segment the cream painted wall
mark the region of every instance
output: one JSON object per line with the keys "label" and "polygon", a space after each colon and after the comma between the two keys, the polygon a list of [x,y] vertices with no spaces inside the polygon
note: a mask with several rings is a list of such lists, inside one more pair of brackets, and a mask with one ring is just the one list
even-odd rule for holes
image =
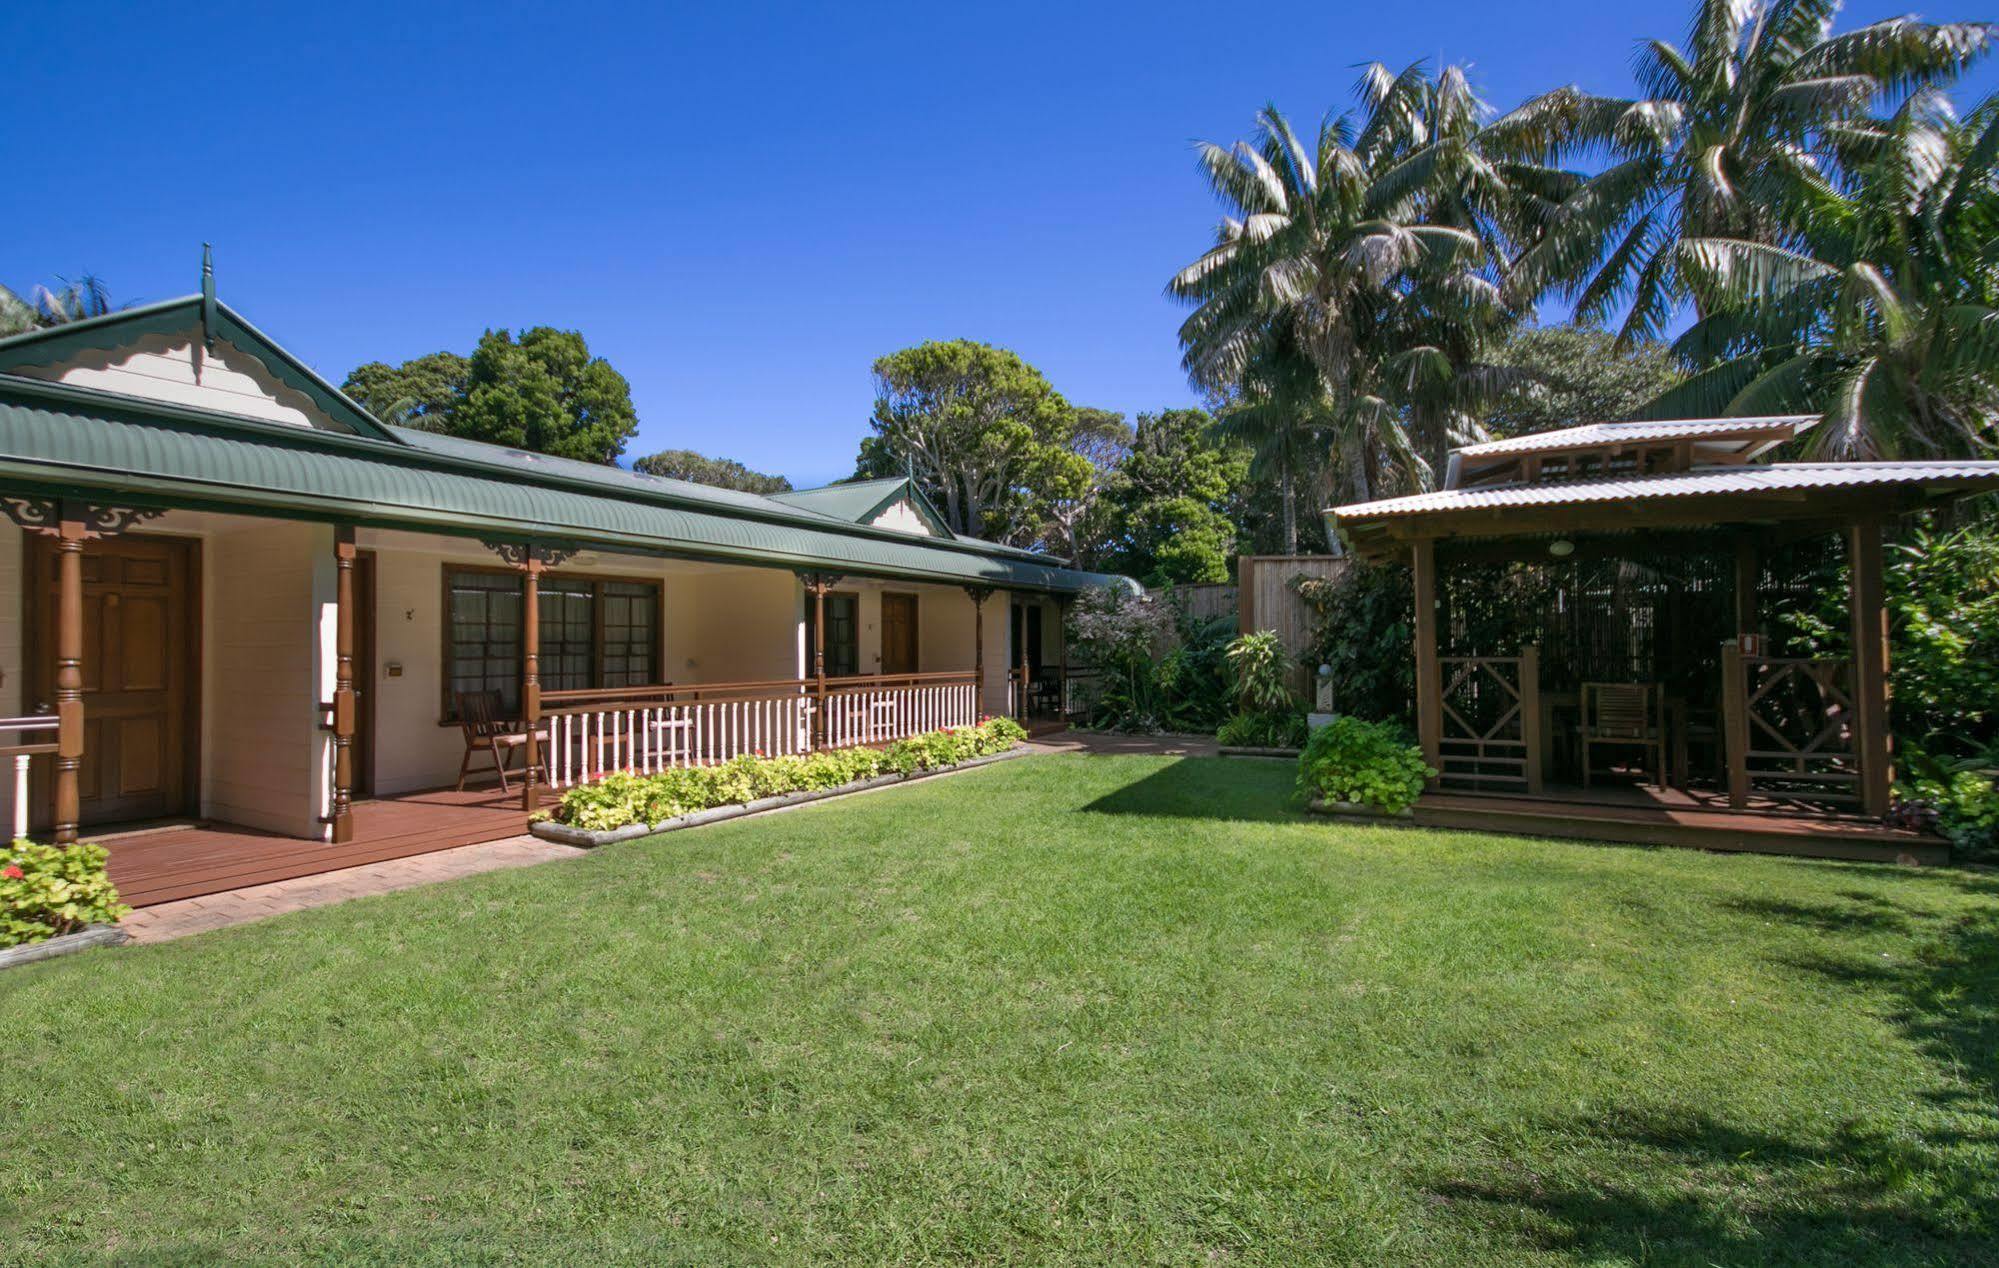
{"label": "cream painted wall", "polygon": [[320,559],[330,571],[331,529],[321,525],[208,516],[215,522],[205,535],[202,570],[207,596],[203,777],[203,815],[219,820],[304,837],[322,837],[325,738],[320,726],[325,664],[316,603]]}
{"label": "cream painted wall", "polygon": [[[448,563],[492,567],[496,558],[476,543],[441,537],[364,530],[357,542],[376,556],[375,780],[376,792],[385,795],[454,784],[465,750],[457,725],[441,725],[443,683],[443,571]],[[632,556],[587,553],[563,564],[564,572],[658,579],[663,587],[663,676],[682,684],[798,677],[801,638],[798,582],[791,572],[772,569],[725,568]],[[402,669],[399,677],[388,676],[392,663]]]}
{"label": "cream painted wall", "polygon": [[[22,656],[24,532],[9,520],[0,519],[0,614],[6,614],[0,621],[0,716],[19,716],[27,712],[23,698],[25,687],[24,664]],[[10,764],[0,771],[0,822],[11,826],[13,815],[13,772]],[[38,735],[31,738],[39,740],[47,737]]]}
{"label": "cream painted wall", "polygon": [[212,349],[203,347],[195,330],[155,334],[113,350],[85,350],[56,365],[21,367],[15,373],[128,395],[243,415],[294,426],[341,430],[303,393],[277,379],[258,359],[225,340],[215,339]]}

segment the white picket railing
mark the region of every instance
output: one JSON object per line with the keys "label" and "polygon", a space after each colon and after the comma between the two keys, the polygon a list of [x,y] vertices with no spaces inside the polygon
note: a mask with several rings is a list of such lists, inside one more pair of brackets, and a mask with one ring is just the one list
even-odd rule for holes
{"label": "white picket railing", "polygon": [[[821,707],[813,680],[546,693],[542,726],[548,782],[555,789],[588,783],[616,770],[646,775],[674,768],[719,763],[744,755],[791,756],[814,750],[814,712]],[[828,680],[824,703],[824,748],[886,743],[946,727],[977,725],[979,718],[977,686],[970,674],[927,674],[902,677]]]}

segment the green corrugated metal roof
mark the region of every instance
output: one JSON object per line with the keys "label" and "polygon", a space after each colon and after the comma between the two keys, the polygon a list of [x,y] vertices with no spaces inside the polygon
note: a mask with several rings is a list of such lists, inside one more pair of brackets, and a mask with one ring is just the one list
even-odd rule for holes
{"label": "green corrugated metal roof", "polygon": [[17,489],[91,491],[154,504],[254,511],[472,536],[534,537],[615,549],[735,562],[1068,592],[1128,581],[1043,564],[1004,547],[922,538],[857,524],[750,495],[395,428],[387,439],[342,435],[141,401],[107,392],[0,375],[0,482]]}
{"label": "green corrugated metal roof", "polygon": [[881,510],[886,503],[901,495],[909,482],[904,476],[851,482],[771,494],[771,500],[815,510],[852,522],[863,522]]}

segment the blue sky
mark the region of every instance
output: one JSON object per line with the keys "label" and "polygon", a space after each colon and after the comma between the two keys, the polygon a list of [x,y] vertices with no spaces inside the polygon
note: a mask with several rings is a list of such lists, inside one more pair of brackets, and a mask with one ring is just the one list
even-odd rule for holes
{"label": "blue sky", "polygon": [[[1132,413],[1190,402],[1174,343],[1180,311],[1161,294],[1165,278],[1206,244],[1216,212],[1192,166],[1191,142],[1242,137],[1266,100],[1303,122],[1345,105],[1360,62],[1467,61],[1477,88],[1499,108],[1560,82],[1624,93],[1631,47],[1640,36],[1681,37],[1683,8],[1554,0],[1505,4],[824,6],[370,5],[203,6],[19,3],[0,15],[14,109],[0,135],[0,161],[14,180],[0,279],[15,286],[91,270],[127,301],[165,298],[195,289],[201,242],[214,241],[221,296],[337,383],[355,363],[470,347],[485,327],[576,327],[631,380],[643,428],[627,456],[685,445],[814,484],[847,475],[870,408],[872,358],[928,338],[970,337],[1013,347],[1076,402]],[[1902,11],[1893,4],[1853,4],[1842,27]],[[1933,10],[1935,20],[1983,17],[1972,10]],[[1989,66],[1968,87],[1992,91]]]}

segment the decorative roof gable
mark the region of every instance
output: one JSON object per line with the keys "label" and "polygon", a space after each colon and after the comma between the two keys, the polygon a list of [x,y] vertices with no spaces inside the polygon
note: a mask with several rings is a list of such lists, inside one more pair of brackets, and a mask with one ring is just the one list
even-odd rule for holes
{"label": "decorative roof gable", "polygon": [[189,296],[0,339],[0,373],[63,383],[125,396],[255,419],[259,421],[400,442],[391,431],[285,349],[210,295]]}

